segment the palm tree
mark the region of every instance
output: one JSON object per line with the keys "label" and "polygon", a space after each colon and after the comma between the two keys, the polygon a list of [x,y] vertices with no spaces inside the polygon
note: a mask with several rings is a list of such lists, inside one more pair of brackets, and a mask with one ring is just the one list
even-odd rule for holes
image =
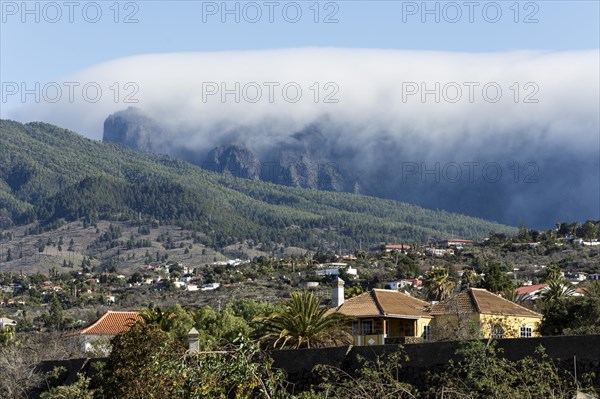
{"label": "palm tree", "polygon": [[479,276],[472,270],[470,269],[465,269],[461,277],[461,288],[462,290],[470,288],[475,286],[480,280]]}
{"label": "palm tree", "polygon": [[429,299],[437,301],[442,301],[451,295],[456,285],[455,281],[451,280],[449,274],[448,269],[444,267],[435,268],[426,273],[424,279],[424,285],[428,293]]}
{"label": "palm tree", "polygon": [[544,302],[552,302],[564,298],[569,297],[575,294],[575,289],[571,283],[567,281],[561,280],[552,280],[548,282],[548,286],[546,290],[541,294],[541,297]]}
{"label": "palm tree", "polygon": [[328,308],[321,306],[321,302],[312,291],[291,292],[291,298],[282,312],[276,312],[267,317],[256,318],[255,321],[262,321],[264,329],[259,340],[275,348],[306,348],[348,344],[350,340],[350,335],[345,325],[346,317],[339,313],[331,312]]}
{"label": "palm tree", "polygon": [[528,303],[529,301],[533,301],[534,297],[530,294],[517,294],[516,290],[511,288],[502,292],[501,295],[504,298],[520,305],[524,305]]}
{"label": "palm tree", "polygon": [[546,269],[546,277],[545,279],[548,284],[552,281],[559,281],[563,278],[561,274],[561,270],[557,263],[551,263]]}
{"label": "palm tree", "polygon": [[[137,320],[143,324],[150,325],[157,325],[161,330],[167,332],[171,330],[172,324],[172,317],[171,312],[167,311],[163,311],[160,307],[156,306],[153,306],[146,308],[139,312],[139,316],[141,317],[142,321]],[[135,320],[132,321],[135,322]]]}

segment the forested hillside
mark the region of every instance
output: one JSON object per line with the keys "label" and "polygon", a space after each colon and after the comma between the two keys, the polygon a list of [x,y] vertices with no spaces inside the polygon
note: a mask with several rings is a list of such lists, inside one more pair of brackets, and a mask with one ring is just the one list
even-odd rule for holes
{"label": "forested hillside", "polygon": [[366,245],[384,242],[423,242],[444,237],[480,238],[492,232],[514,234],[516,229],[484,220],[446,212],[429,210],[399,202],[351,194],[291,188],[262,182],[249,181],[211,173],[185,162],[165,156],[147,155],[115,145],[92,141],[72,132],[44,123],[22,124],[2,119],[0,126],[0,228],[37,222],[40,229],[51,229],[66,221],[83,218],[88,224],[100,220],[120,220],[155,219],[162,223],[173,223],[206,234],[206,244],[217,247],[251,239],[257,242],[274,242],[314,249],[322,245],[356,247],[359,241]]}

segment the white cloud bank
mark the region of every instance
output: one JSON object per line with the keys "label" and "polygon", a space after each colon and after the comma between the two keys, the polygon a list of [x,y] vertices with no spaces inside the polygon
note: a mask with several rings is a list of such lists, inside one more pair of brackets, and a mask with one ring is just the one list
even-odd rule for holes
{"label": "white cloud bank", "polygon": [[[530,134],[533,142],[540,140],[582,151],[598,150],[599,66],[598,51],[554,52],[524,51],[500,53],[463,53],[325,48],[306,48],[262,51],[154,54],[119,59],[94,66],[56,83],[62,86],[62,97],[55,103],[48,102],[56,97],[54,88],[40,81],[41,100],[37,104],[33,95],[27,95],[23,104],[3,116],[25,122],[39,120],[68,128],[95,139],[101,139],[104,118],[114,112],[134,105],[177,134],[164,140],[185,143],[212,143],[224,131],[251,131],[252,136],[242,140],[251,143],[278,140],[325,116],[334,124],[353,136],[343,138],[365,142],[376,132],[385,132],[395,138],[415,137],[431,142],[442,140],[451,145],[452,138],[478,140],[493,135]],[[97,102],[92,102],[96,89],[90,86],[87,100],[80,89],[89,82],[102,89],[102,95]],[[21,93],[9,94],[16,88],[4,86],[3,95],[13,102]],[[222,98],[222,84],[239,95],[239,104],[232,93]],[[72,100],[64,82],[77,82]],[[257,87],[261,87],[262,97],[256,102]],[[298,86],[303,95],[295,102]],[[287,96],[281,92],[288,83]],[[423,89],[431,90],[423,99]],[[34,87],[32,82],[27,82],[28,88]],[[503,92],[498,99],[498,87]]]}

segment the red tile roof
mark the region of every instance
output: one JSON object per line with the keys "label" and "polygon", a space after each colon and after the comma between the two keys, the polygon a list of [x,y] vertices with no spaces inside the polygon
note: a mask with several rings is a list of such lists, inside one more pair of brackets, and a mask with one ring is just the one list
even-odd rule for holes
{"label": "red tile roof", "polygon": [[526,286],[519,287],[515,290],[517,295],[529,295],[548,286],[547,284],[538,284]]}
{"label": "red tile roof", "polygon": [[128,331],[134,322],[143,320],[137,311],[108,311],[95,322],[87,327],[69,335],[116,335],[120,333]]}
{"label": "red tile roof", "polygon": [[428,303],[420,300],[404,293],[392,290],[378,289],[374,289],[371,291],[354,297],[347,300],[334,310],[351,317],[375,317],[380,316],[402,318],[409,318],[413,319],[422,317],[431,318],[431,315],[426,310]]}
{"label": "red tile roof", "polygon": [[403,244],[388,244],[383,247],[387,250],[402,249],[412,249],[412,246]]}
{"label": "red tile roof", "polygon": [[458,294],[431,307],[430,311],[432,315],[437,315],[463,313],[475,313],[511,316],[530,317],[541,318],[542,315],[495,294],[483,289],[472,288]]}

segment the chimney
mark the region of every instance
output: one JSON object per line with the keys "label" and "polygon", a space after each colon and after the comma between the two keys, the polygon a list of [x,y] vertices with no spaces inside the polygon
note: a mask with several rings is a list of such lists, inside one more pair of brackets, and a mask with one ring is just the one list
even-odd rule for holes
{"label": "chimney", "polygon": [[337,277],[336,281],[334,282],[332,294],[332,305],[333,307],[337,307],[343,304],[344,302],[344,282],[341,278]]}
{"label": "chimney", "polygon": [[192,328],[188,333],[188,339],[189,351],[194,352],[198,352],[199,350],[199,333],[193,326]]}

